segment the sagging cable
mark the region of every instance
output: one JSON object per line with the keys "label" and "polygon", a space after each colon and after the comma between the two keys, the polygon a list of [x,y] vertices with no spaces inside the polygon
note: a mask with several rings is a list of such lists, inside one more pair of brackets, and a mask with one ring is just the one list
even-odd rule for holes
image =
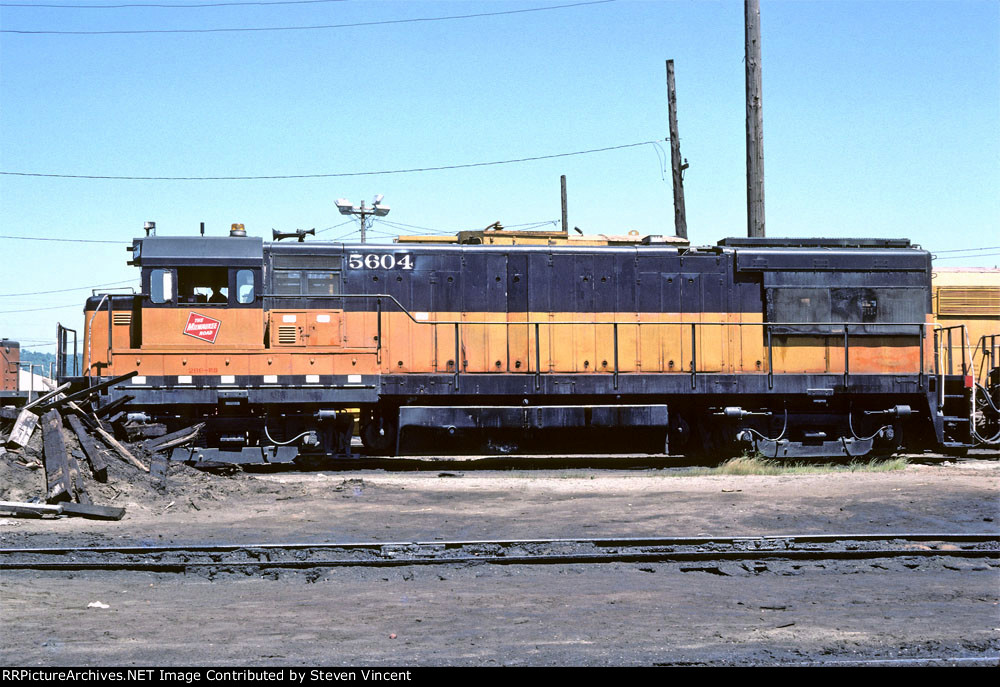
{"label": "sagging cable", "polygon": [[857,435],[853,427],[852,416],[852,412],[849,408],[848,415],[848,419],[849,429],[854,440],[859,441],[867,441],[872,440],[882,434],[884,430],[891,429],[891,425],[884,425],[878,429],[875,433],[868,437],[861,437]]}
{"label": "sagging cable", "polygon": [[785,436],[788,426],[788,419],[787,406],[784,410],[784,423],[781,432],[777,438],[770,438],[765,436],[760,432],[752,428],[746,428],[747,431],[759,437],[765,441],[776,443],[781,440]]}
{"label": "sagging cable", "polygon": [[270,435],[268,431],[265,422],[264,427],[264,432],[267,439],[275,445],[280,446],[285,446],[291,444],[305,436],[309,435],[312,432],[308,430],[285,442],[280,442],[273,439]]}

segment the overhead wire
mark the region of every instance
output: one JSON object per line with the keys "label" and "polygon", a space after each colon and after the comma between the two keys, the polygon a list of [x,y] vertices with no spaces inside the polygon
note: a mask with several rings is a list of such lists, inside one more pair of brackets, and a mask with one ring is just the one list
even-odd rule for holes
{"label": "overhead wire", "polygon": [[323,232],[343,226],[350,223],[354,221],[353,218],[344,222],[328,227],[321,229],[316,230],[317,235]]}
{"label": "overhead wire", "polygon": [[433,234],[441,234],[441,235],[457,233],[458,232],[452,232],[408,225],[387,220],[380,218],[378,221],[379,224],[387,226],[409,235],[415,235],[421,232]]}
{"label": "overhead wire", "polygon": [[522,225],[511,225],[503,227],[506,229],[517,227],[520,227],[525,230],[535,229],[546,226],[554,225],[558,225],[558,220],[548,220],[539,222]]}
{"label": "overhead wire", "polygon": [[667,166],[667,154],[660,144],[657,141],[653,146],[657,156],[659,170],[661,174],[661,180],[665,181]]}
{"label": "overhead wire", "polygon": [[962,255],[953,255],[941,257],[937,257],[936,254],[934,256],[936,260],[961,259],[965,258],[965,259],[985,257],[1000,255],[1000,252],[993,252],[991,253],[981,253]]}
{"label": "overhead wire", "polygon": [[44,237],[31,237],[8,235],[0,235],[0,239],[23,240],[59,242],[82,243],[109,244],[124,245],[128,245],[129,242],[123,241],[98,240],[78,239],[71,239]]}
{"label": "overhead wire", "polygon": [[329,240],[335,242],[340,241],[354,234],[360,233],[360,227],[349,232],[345,233],[331,239]]}
{"label": "overhead wire", "polygon": [[178,4],[148,3],[127,3],[96,5],[59,4],[51,3],[22,3],[0,2],[0,7],[40,8],[57,9],[96,9],[100,10],[134,8],[175,9],[193,9],[244,6],[296,5],[305,4],[321,4],[348,1],[344,0],[260,0],[253,1],[245,0],[237,0],[230,2],[188,3]]}
{"label": "overhead wire", "polygon": [[655,140],[569,152],[493,161],[374,171],[297,174],[287,175],[264,175],[181,177],[76,174],[0,171],[0,175],[32,177],[103,180],[152,181],[225,181],[270,180],[367,176],[415,173],[502,165],[568,157],[618,150],[654,144]]}
{"label": "overhead wire", "polygon": [[530,226],[534,225],[557,224],[560,220],[545,220],[543,221],[539,221],[520,224],[506,225],[505,224],[505,228],[513,228]]}
{"label": "overhead wire", "polygon": [[403,227],[409,229],[433,232],[455,233],[459,230],[449,232],[448,230],[434,229],[423,226],[409,224],[393,220],[391,221],[380,217],[379,221],[388,225]]}
{"label": "overhead wire", "polygon": [[965,252],[969,252],[991,250],[996,250],[1000,249],[1000,246],[992,246],[988,247],[969,248],[957,249],[952,249],[932,251],[932,252],[937,253],[948,253]]}
{"label": "overhead wire", "polygon": [[[0,235],[0,239],[39,241],[58,242],[81,243],[90,243],[120,245],[130,245],[130,241],[91,240],[87,239],[76,239],[45,237],[35,237],[8,235]],[[343,226],[353,221],[353,219],[325,228],[316,230],[316,234]],[[80,287],[83,288],[94,288],[101,285],[94,285],[94,287]],[[65,289],[68,290],[77,290],[75,289]],[[38,292],[41,293],[50,293],[48,292]],[[27,296],[32,294],[23,294]],[[21,295],[19,294],[10,294],[13,295]]]}
{"label": "overhead wire", "polygon": [[[482,227],[452,230],[434,229],[428,227],[387,220],[383,218],[378,218],[379,223],[394,227],[403,228],[411,230],[419,230],[435,234],[447,235],[450,234],[456,234],[460,231],[472,231],[481,230]],[[557,224],[559,220],[546,220],[517,224],[503,225],[505,229],[520,228],[533,228],[541,226]]]}
{"label": "overhead wire", "polygon": [[586,1],[560,5],[489,12],[432,17],[427,17],[334,24],[299,26],[211,28],[201,29],[151,29],[83,31],[47,30],[0,29],[0,33],[7,33],[27,35],[124,35],[147,34],[192,34],[283,31],[325,30],[373,26],[444,21],[519,14],[567,9],[591,5],[611,3],[617,0],[586,0]]}
{"label": "overhead wire", "polygon": [[43,291],[4,294],[0,294],[0,297],[15,297],[41,295],[91,289],[108,286],[117,286],[127,284],[135,283],[136,279],[130,279],[121,281],[108,283],[62,289]]}
{"label": "overhead wire", "polygon": [[32,308],[8,310],[4,310],[0,311],[0,314],[14,313],[33,312],[52,310],[73,307],[82,307],[81,303],[63,305],[37,308]]}

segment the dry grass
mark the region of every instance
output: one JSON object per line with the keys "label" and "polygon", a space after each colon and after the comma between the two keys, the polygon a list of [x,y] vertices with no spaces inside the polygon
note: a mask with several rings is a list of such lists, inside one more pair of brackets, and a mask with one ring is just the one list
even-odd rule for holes
{"label": "dry grass", "polygon": [[819,463],[785,462],[754,455],[745,455],[727,461],[714,468],[696,468],[679,473],[678,476],[703,475],[774,475],[819,474],[841,472],[885,472],[905,469],[909,463],[906,458],[856,460],[846,464],[830,463]]}
{"label": "dry grass", "polygon": [[[672,467],[668,464],[661,466],[668,469],[650,470],[645,474],[650,477],[676,478],[697,476],[754,475],[772,476],[841,473],[873,473],[903,470],[910,464],[906,458],[890,458],[863,460],[854,460],[850,462],[796,462],[770,459],[754,454],[747,454],[726,461],[715,467]],[[593,472],[576,469],[561,469],[557,471],[513,470],[505,472],[505,476],[533,480],[547,479],[594,480],[598,476]]]}

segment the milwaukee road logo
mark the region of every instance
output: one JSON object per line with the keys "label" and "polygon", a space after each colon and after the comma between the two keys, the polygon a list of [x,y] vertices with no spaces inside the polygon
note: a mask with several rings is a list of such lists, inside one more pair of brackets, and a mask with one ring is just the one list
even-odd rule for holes
{"label": "milwaukee road logo", "polygon": [[206,316],[191,312],[183,331],[184,334],[214,344],[216,339],[222,322]]}

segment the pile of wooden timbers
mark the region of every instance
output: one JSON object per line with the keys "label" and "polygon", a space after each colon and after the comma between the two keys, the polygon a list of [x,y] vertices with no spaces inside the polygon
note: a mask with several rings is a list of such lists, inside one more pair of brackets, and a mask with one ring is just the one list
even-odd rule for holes
{"label": "pile of wooden timbers", "polygon": [[[109,457],[122,460],[151,475],[154,483],[165,481],[167,469],[167,450],[192,440],[202,428],[200,424],[167,436],[165,425],[129,424],[125,408],[132,397],[125,396],[99,407],[94,403],[99,393],[134,376],[135,371],[66,395],[71,384],[65,384],[20,408],[0,408],[0,425],[12,425],[5,442],[0,434],[0,444],[14,451],[25,448],[36,431],[41,430],[46,482],[46,492],[43,503],[0,501],[0,512],[31,516],[64,515],[110,520],[122,519],[125,508],[93,504],[84,488],[80,462],[67,447],[63,429],[76,436],[94,480],[107,483]],[[145,447],[152,455],[150,467],[146,465],[115,437],[116,433],[126,441],[149,439]]]}

